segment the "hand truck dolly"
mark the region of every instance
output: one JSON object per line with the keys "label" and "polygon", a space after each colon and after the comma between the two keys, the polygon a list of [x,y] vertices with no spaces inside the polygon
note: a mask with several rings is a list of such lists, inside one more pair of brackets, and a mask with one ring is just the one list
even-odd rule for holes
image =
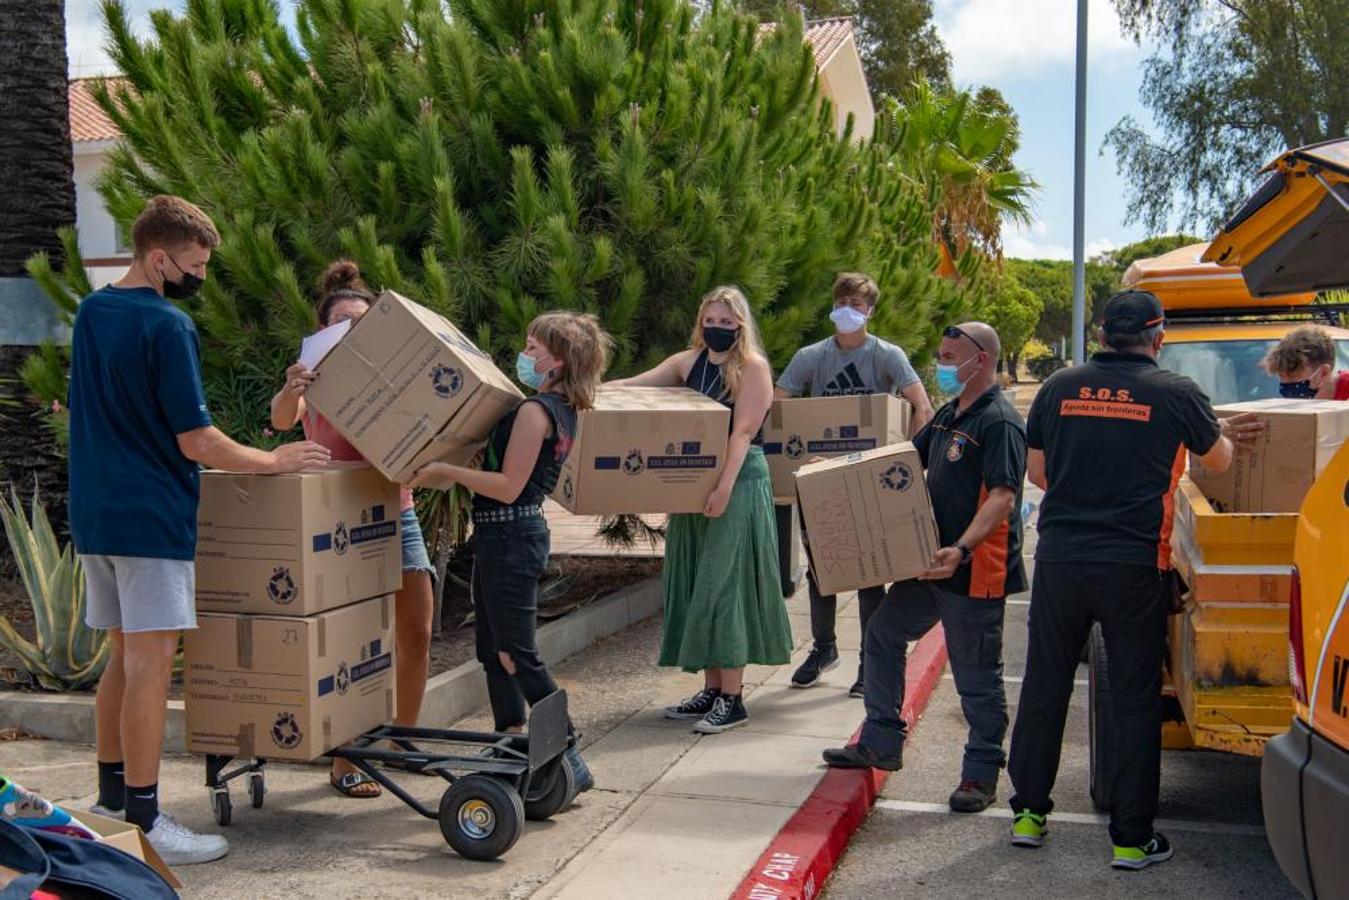
{"label": "hand truck dolly", "polygon": [[[570,730],[565,691],[559,690],[532,706],[525,734],[383,725],[362,734],[349,743],[328,752],[325,757],[345,759],[418,814],[438,821],[443,838],[460,855],[472,860],[493,860],[505,854],[518,840],[526,820],[545,820],[567,807],[575,796],[575,776],[563,755],[576,740]],[[218,825],[229,826],[232,813],[228,782],[246,775],[251,806],[261,809],[266,794],[264,758],[254,758],[230,769],[233,757],[215,754],[206,756],[206,783]],[[429,808],[403,789],[389,774],[389,764],[409,774],[440,776],[448,783],[436,809]],[[389,741],[395,750],[375,746]]]}

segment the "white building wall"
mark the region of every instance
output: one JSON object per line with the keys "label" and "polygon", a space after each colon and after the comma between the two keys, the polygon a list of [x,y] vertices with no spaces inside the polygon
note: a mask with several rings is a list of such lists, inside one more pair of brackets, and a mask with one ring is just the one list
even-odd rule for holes
{"label": "white building wall", "polygon": [[849,113],[853,114],[855,120],[853,135],[855,141],[870,139],[875,130],[875,113],[865,75],[854,41],[850,37],[821,68],[820,79],[822,92],[833,104],[836,133],[842,134]]}
{"label": "white building wall", "polygon": [[91,283],[97,287],[120,278],[130,261],[130,248],[119,244],[116,225],[97,190],[96,181],[106,164],[106,154],[112,145],[111,141],[98,142],[78,142],[74,144],[74,177],[76,190],[77,226],[81,254],[84,259]]}

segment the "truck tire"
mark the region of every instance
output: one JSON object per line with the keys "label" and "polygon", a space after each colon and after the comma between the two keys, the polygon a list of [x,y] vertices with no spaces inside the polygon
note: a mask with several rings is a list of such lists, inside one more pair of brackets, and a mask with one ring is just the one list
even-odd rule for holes
{"label": "truck tire", "polygon": [[1107,811],[1110,805],[1110,786],[1115,769],[1118,746],[1113,717],[1113,706],[1109,680],[1107,656],[1101,627],[1099,623],[1092,626],[1087,646],[1088,684],[1089,780],[1090,798],[1098,810]]}

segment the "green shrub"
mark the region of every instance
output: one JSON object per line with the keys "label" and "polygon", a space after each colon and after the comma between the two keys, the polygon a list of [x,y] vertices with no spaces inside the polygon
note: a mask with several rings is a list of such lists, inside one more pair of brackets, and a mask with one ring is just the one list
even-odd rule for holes
{"label": "green shrub", "polygon": [[22,637],[8,620],[0,616],[0,644],[19,657],[27,673],[44,689],[55,691],[77,690],[94,685],[101,674],[110,652],[106,633],[89,628],[85,623],[86,598],[83,573],[72,544],[61,545],[35,492],[31,509],[31,520],[27,519],[16,492],[11,490],[11,501],[0,500],[0,514],[23,583],[32,601],[36,634],[33,642]]}

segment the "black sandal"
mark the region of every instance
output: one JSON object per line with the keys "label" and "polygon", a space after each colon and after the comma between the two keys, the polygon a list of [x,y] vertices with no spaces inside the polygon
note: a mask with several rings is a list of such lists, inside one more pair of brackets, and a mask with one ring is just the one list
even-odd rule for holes
{"label": "black sandal", "polygon": [[[330,774],[330,783],[334,789],[344,796],[353,799],[373,799],[382,795],[382,788],[377,781],[363,772],[355,771],[345,773],[339,777]],[[376,789],[373,793],[358,791],[365,784],[375,785]]]}

